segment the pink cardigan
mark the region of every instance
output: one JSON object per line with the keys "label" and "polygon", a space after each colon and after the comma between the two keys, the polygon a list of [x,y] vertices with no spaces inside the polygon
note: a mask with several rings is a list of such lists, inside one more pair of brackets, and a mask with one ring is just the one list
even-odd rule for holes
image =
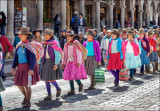
{"label": "pink cardigan", "polygon": [[77,64],[77,63],[81,64],[83,62],[82,55],[81,51],[76,48],[75,46],[71,45],[69,46],[70,48],[68,51],[68,46],[67,46],[65,45],[63,53],[63,57],[62,64],[67,65],[69,61],[69,57],[71,57],[72,58],[74,63]]}
{"label": "pink cardigan", "polygon": [[[135,43],[132,41],[131,44],[133,48],[134,54],[134,56],[138,56],[140,52],[139,51],[139,46]],[[128,41],[124,41],[123,44],[125,54],[126,53],[126,49]],[[127,55],[124,55],[124,60],[126,57],[125,56]]]}

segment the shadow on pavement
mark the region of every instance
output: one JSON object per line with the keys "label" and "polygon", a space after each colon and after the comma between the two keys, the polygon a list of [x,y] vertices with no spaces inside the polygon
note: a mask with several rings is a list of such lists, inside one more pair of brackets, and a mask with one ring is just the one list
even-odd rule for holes
{"label": "shadow on pavement", "polygon": [[8,110],[9,111],[39,111],[37,110],[27,108],[26,109],[22,108],[14,108],[16,109]]}
{"label": "shadow on pavement", "polygon": [[114,92],[123,92],[128,91],[129,86],[123,86],[121,87],[107,87],[110,89]]}
{"label": "shadow on pavement", "polygon": [[50,110],[54,108],[56,108],[62,106],[62,102],[58,101],[58,99],[54,100],[46,101],[42,100],[44,101],[39,101],[39,103],[35,103],[35,106],[36,104],[39,108],[39,110]]}
{"label": "shadow on pavement", "polygon": [[87,95],[77,94],[75,95],[70,96],[66,95],[62,96],[62,99],[65,100],[65,103],[75,103],[75,102],[84,100],[88,99]]}
{"label": "shadow on pavement", "polygon": [[88,90],[87,89],[83,91],[85,92],[83,93],[87,93],[88,96],[95,96],[101,94],[103,94],[101,93],[105,90],[104,89],[100,89]]}
{"label": "shadow on pavement", "polygon": [[135,81],[129,83],[132,85],[140,85],[144,83],[144,82],[139,80],[135,80]]}

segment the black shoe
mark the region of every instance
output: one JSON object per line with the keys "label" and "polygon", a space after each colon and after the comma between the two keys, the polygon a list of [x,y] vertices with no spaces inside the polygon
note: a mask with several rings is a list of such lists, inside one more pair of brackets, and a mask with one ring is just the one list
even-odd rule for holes
{"label": "black shoe", "polygon": [[75,95],[75,91],[74,90],[70,90],[72,91],[68,92],[68,95]]}
{"label": "black shoe", "polygon": [[115,87],[119,87],[119,83],[117,83],[116,82]]}
{"label": "black shoe", "polygon": [[59,97],[61,94],[61,89],[59,89],[58,91],[57,89],[56,97]]}
{"label": "black shoe", "polygon": [[83,88],[83,84],[82,83],[79,87],[79,92],[82,92]]}
{"label": "black shoe", "polygon": [[52,100],[52,96],[48,96],[44,98],[44,101],[47,101]]}
{"label": "black shoe", "polygon": [[90,90],[94,90],[95,89],[94,86],[91,86],[87,89]]}
{"label": "black shoe", "polygon": [[26,104],[26,98],[24,98],[21,104],[24,105]]}
{"label": "black shoe", "polygon": [[26,102],[26,104],[22,107],[25,108],[30,108],[31,107],[31,103],[30,102]]}

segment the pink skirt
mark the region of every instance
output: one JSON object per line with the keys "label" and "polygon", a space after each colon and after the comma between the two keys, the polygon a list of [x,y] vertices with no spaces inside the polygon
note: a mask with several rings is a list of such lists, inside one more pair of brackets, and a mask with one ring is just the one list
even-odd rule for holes
{"label": "pink skirt", "polygon": [[82,63],[80,67],[76,67],[78,66],[73,62],[69,62],[65,67],[63,75],[64,76],[63,79],[66,80],[74,80],[87,79],[86,72],[83,64]]}
{"label": "pink skirt", "polygon": [[107,70],[118,70],[122,68],[123,60],[121,60],[121,57],[119,52],[117,53],[115,53],[111,54],[108,62]]}
{"label": "pink skirt", "polygon": [[[19,64],[17,68],[17,70],[15,76],[15,85],[18,86],[28,86],[28,79],[29,65],[28,63],[24,64]],[[34,75],[32,77],[32,85],[35,85],[39,80],[40,82],[40,78],[39,73],[37,69],[37,64],[34,69]]]}

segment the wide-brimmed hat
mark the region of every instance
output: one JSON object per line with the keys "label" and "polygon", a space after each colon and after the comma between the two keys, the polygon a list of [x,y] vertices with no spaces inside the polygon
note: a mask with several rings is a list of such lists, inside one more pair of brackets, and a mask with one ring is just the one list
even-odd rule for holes
{"label": "wide-brimmed hat", "polygon": [[66,34],[67,30],[65,29],[64,29],[60,32],[65,32]]}
{"label": "wide-brimmed hat", "polygon": [[90,35],[94,36],[93,30],[92,29],[88,29],[86,35]]}
{"label": "wide-brimmed hat", "polygon": [[129,29],[134,32],[136,30],[134,29],[136,28],[132,27]]}
{"label": "wide-brimmed hat", "polygon": [[144,29],[142,28],[139,29],[139,34],[144,34]]}
{"label": "wide-brimmed hat", "polygon": [[117,29],[113,29],[112,33],[118,35],[119,35],[119,31]]}
{"label": "wide-brimmed hat", "polygon": [[36,32],[40,32],[38,33],[42,34],[42,30],[38,29],[37,28],[34,32],[33,30],[33,34],[34,36]]}
{"label": "wide-brimmed hat", "polygon": [[75,35],[73,30],[68,30],[66,34],[72,36],[74,36]]}
{"label": "wide-brimmed hat", "polygon": [[53,29],[49,28],[45,29],[45,30],[43,34],[55,35],[52,33],[54,33]]}
{"label": "wide-brimmed hat", "polygon": [[154,30],[150,29],[149,28],[148,35],[153,35],[153,31]]}
{"label": "wide-brimmed hat", "polygon": [[154,32],[154,34],[159,34],[158,30],[155,29]]}
{"label": "wide-brimmed hat", "polygon": [[107,30],[107,33],[112,33],[112,30]]}
{"label": "wide-brimmed hat", "polygon": [[122,32],[122,34],[127,34],[127,29],[123,29]]}
{"label": "wide-brimmed hat", "polygon": [[19,35],[24,34],[31,35],[33,33],[30,32],[30,28],[28,27],[21,27],[20,31],[18,33]]}
{"label": "wide-brimmed hat", "polygon": [[127,34],[130,34],[134,35],[134,32],[131,30],[129,30]]}

